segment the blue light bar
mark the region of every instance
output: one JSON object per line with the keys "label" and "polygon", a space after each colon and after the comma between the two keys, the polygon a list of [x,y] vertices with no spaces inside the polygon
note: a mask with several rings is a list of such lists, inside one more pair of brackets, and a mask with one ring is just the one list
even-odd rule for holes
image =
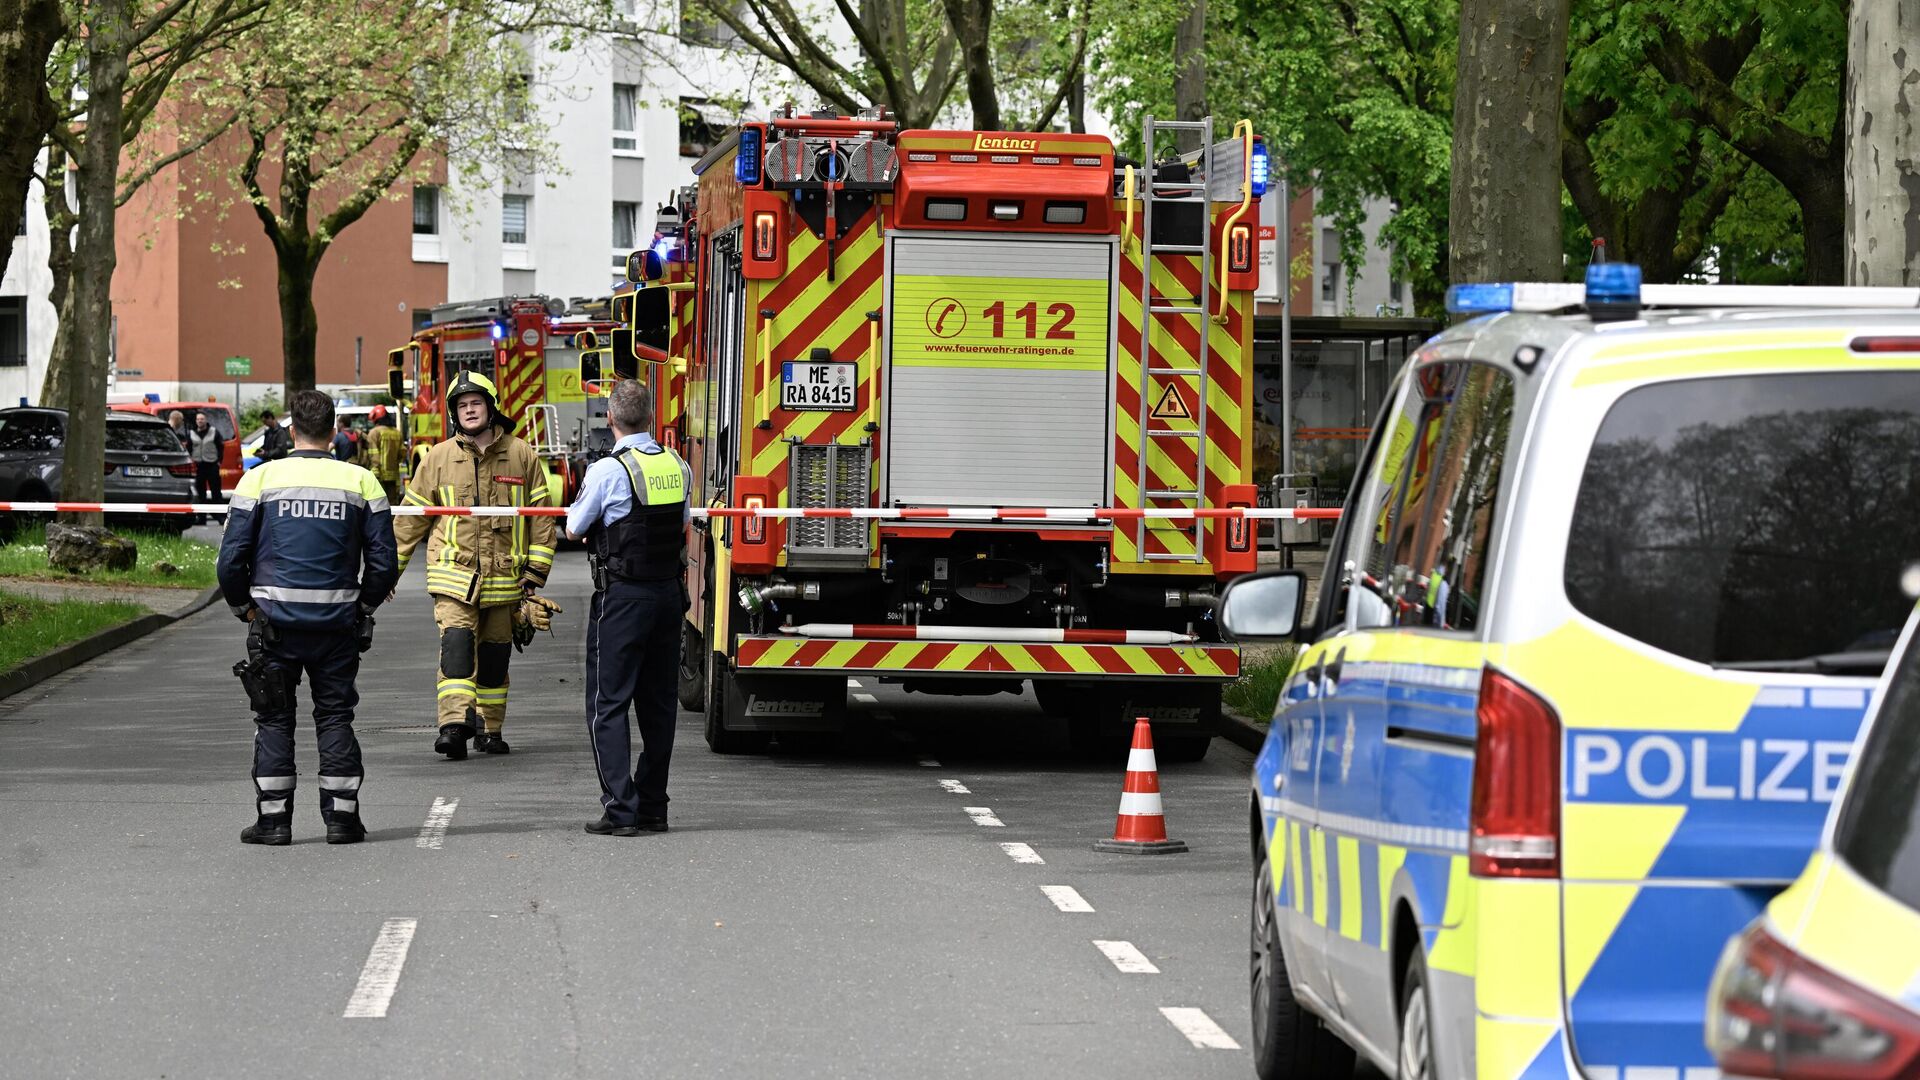
{"label": "blue light bar", "polygon": [[1270,186],[1270,155],[1264,140],[1256,139],[1252,147],[1250,169],[1250,181],[1253,197],[1262,198]]}
{"label": "blue light bar", "polygon": [[1593,263],[1588,266],[1585,278],[1586,303],[1590,306],[1596,304],[1630,304],[1638,307],[1641,298],[1642,272],[1638,265],[1627,263]]}
{"label": "blue light bar", "polygon": [[498,322],[494,322],[491,327],[491,336],[493,340],[501,340],[504,336],[504,326]]}
{"label": "blue light bar", "polygon": [[1449,314],[1483,314],[1509,311],[1513,308],[1514,288],[1513,283],[1474,283],[1449,286],[1446,294],[1445,305]]}
{"label": "blue light bar", "polygon": [[738,152],[735,163],[736,180],[745,186],[758,187],[762,179],[762,145],[764,136],[763,129],[755,126],[748,126],[741,129],[738,141]]}

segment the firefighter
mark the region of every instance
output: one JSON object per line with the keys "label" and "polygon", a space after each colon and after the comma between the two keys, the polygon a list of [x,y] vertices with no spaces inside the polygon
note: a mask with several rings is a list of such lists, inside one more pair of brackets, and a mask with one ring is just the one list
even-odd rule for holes
{"label": "firefighter", "polygon": [[376,405],[370,412],[372,427],[367,437],[371,470],[387,492],[391,501],[398,502],[404,498],[400,485],[400,463],[404,451],[402,438],[397,429],[395,417],[384,405]]}
{"label": "firefighter", "polygon": [[[456,761],[466,757],[469,738],[480,753],[507,754],[510,748],[502,735],[508,697],[508,671],[516,610],[546,582],[554,554],[554,525],[551,517],[398,517],[395,527],[402,570],[421,540],[427,540],[427,584],[440,634],[437,751]],[[423,458],[405,493],[408,506],[522,506],[547,504],[549,492],[535,451],[512,433],[514,423],[500,411],[494,383],[479,373],[461,370],[448,389],[444,403],[457,435],[435,445]]]}
{"label": "firefighter", "polygon": [[255,710],[256,733],[253,772],[258,818],[241,833],[243,843],[280,846],[291,844],[291,809],[297,774],[294,755],[295,689],[303,673],[310,679],[319,761],[320,808],[330,844],[356,843],[366,835],[357,804],[364,770],[352,723],[358,697],[355,685],[360,656],[371,644],[373,610],[390,594],[398,578],[390,507],[384,494],[366,470],[335,460],[328,449],[335,408],[325,394],[306,389],[294,394],[291,405],[295,449],[289,457],[266,462],[247,473],[232,495],[218,562],[218,583],[233,614],[250,624],[248,660],[235,668]]}
{"label": "firefighter", "polygon": [[[584,827],[590,834],[624,836],[667,831],[667,781],[674,734],[680,625],[685,611],[684,544],[691,476],[685,462],[651,438],[652,396],[643,381],[624,380],[616,384],[609,399],[608,420],[616,439],[613,454],[590,465],[566,520],[569,536],[588,542],[595,590],[591,606],[586,659],[586,717],[601,789],[602,816]],[[631,748],[628,712],[635,711],[643,750],[629,773]]]}

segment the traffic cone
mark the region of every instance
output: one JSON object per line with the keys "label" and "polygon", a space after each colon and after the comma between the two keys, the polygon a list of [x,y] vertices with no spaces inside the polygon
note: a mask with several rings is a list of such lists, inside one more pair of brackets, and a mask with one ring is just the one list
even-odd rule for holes
{"label": "traffic cone", "polygon": [[1114,835],[1111,839],[1096,841],[1092,847],[1097,851],[1146,854],[1185,852],[1190,849],[1183,841],[1167,839],[1155,756],[1152,744],[1150,722],[1137,717]]}

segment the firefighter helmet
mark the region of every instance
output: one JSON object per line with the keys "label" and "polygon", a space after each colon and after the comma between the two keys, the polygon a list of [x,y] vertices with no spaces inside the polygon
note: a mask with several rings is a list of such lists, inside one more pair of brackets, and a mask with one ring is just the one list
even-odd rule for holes
{"label": "firefighter helmet", "polygon": [[370,411],[369,418],[371,422],[378,423],[387,417],[388,411],[384,404],[376,404]]}
{"label": "firefighter helmet", "polygon": [[[456,403],[461,396],[477,393],[483,395],[487,402],[490,414],[489,424],[510,433],[515,425],[499,408],[498,395],[494,383],[485,375],[469,370],[461,370],[448,389],[445,400],[448,415],[453,419],[455,427],[459,428]],[[478,432],[465,432],[464,428],[459,429],[471,436]]]}

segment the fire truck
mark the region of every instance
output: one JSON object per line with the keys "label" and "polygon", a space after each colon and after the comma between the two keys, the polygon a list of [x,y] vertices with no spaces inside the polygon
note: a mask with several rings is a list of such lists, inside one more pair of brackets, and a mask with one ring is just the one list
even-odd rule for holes
{"label": "fire truck", "polygon": [[[759,751],[777,734],[836,730],[846,723],[849,677],[936,694],[1018,693],[1029,682],[1042,708],[1067,719],[1075,742],[1102,747],[1140,715],[1154,720],[1163,756],[1201,757],[1240,652],[1222,639],[1214,609],[1225,580],[1256,566],[1251,523],[1176,512],[1253,505],[1250,363],[1258,199],[1267,185],[1267,149],[1245,121],[1217,142],[1212,121],[1145,123],[1146,165],[1121,159],[1104,135],[900,129],[882,113],[796,115],[790,109],[739,128],[696,165],[697,181],[674,206],[677,229],[629,259],[629,274],[670,354],[653,372],[662,441],[677,446],[693,470],[696,506],[814,508],[829,516],[696,519],[690,541],[680,700],[705,713],[705,739],[719,753]],[[1183,138],[1191,150],[1160,155]]]}
{"label": "fire truck", "polygon": [[[454,434],[445,406],[444,389],[462,369],[488,376],[500,390],[502,411],[515,421],[515,431],[536,449],[552,475],[555,498],[570,502],[580,472],[578,453],[606,423],[602,375],[594,362],[615,329],[631,321],[629,291],[603,298],[569,301],[541,296],[513,297],[440,305],[407,345],[389,351],[389,387],[396,400],[407,401],[408,466],[415,466],[430,446]],[[662,358],[656,348],[649,359]]]}

